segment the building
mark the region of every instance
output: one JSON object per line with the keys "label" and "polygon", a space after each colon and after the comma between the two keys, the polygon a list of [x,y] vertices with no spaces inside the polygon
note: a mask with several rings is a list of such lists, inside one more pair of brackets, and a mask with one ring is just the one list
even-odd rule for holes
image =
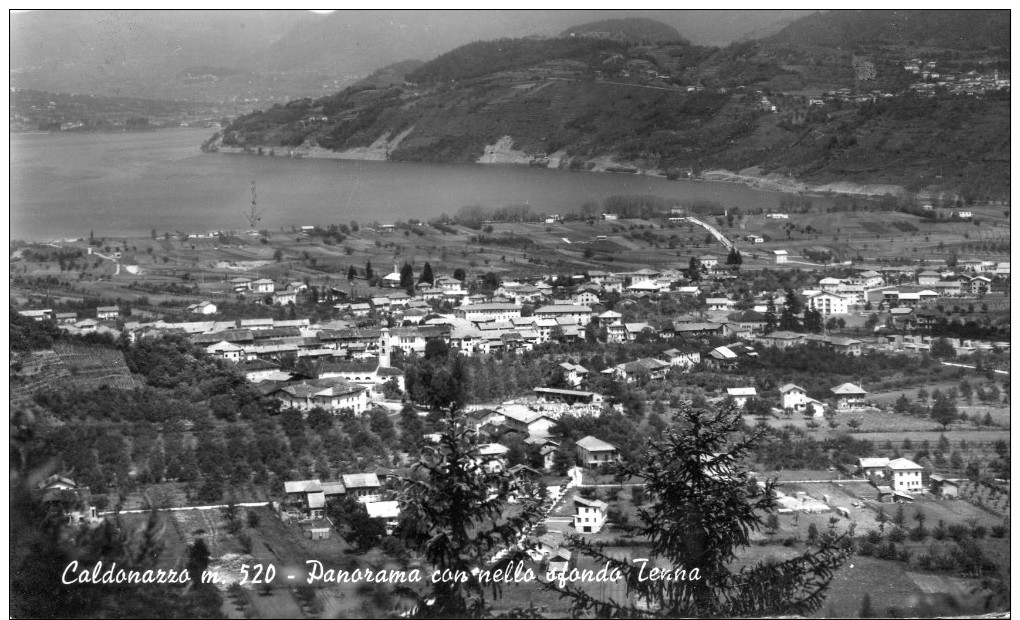
{"label": "building", "polygon": [[890,482],[894,492],[901,492],[912,493],[921,492],[923,488],[923,468],[919,465],[905,458],[900,458],[889,462],[886,466],[886,477]]}
{"label": "building", "polygon": [[69,525],[75,526],[99,522],[99,518],[95,507],[91,503],[91,496],[89,487],[81,487],[72,479],[57,475],[53,475],[41,481],[36,487],[35,493],[47,510],[48,514],[59,517]]}
{"label": "building", "polygon": [[822,403],[807,396],[805,389],[793,384],[787,384],[779,388],[782,408],[791,410],[795,412],[802,413],[807,412],[809,406],[813,408],[815,418],[823,415],[824,409]]}
{"label": "building", "polygon": [[382,485],[376,473],[361,473],[359,474],[347,474],[341,476],[341,480],[345,488],[348,495],[355,498],[364,503],[377,502],[381,500]]}
{"label": "building", "polygon": [[592,311],[589,306],[568,304],[551,305],[543,306],[535,310],[534,316],[539,319],[554,319],[556,320],[565,319],[572,323],[582,327],[587,325],[591,322],[592,316]]}
{"label": "building", "polygon": [[551,427],[557,422],[543,412],[528,409],[504,408],[502,410],[505,425],[530,437],[540,437],[544,438],[549,436]]}
{"label": "building", "polygon": [[557,366],[562,370],[566,383],[575,388],[579,388],[586,378],[589,371],[581,365],[564,362]]}
{"label": "building", "polygon": [[478,464],[489,473],[503,472],[507,467],[506,458],[509,448],[498,443],[489,443],[478,445]]}
{"label": "building", "polygon": [[592,436],[587,436],[576,442],[577,450],[577,456],[583,466],[588,467],[597,466],[611,463],[617,461],[619,457],[618,451],[615,446]]}
{"label": "building", "polygon": [[283,406],[308,411],[315,407],[320,407],[332,411],[339,411],[343,409],[351,409],[356,415],[366,411],[368,407],[368,391],[365,387],[352,383],[340,378],[324,378],[287,384],[273,391],[269,395],[282,401]]}
{"label": "building", "polygon": [[739,408],[744,408],[748,399],[757,397],[756,387],[740,387],[738,388],[727,388],[727,395],[732,398],[735,405]]}
{"label": "building", "polygon": [[951,479],[939,474],[932,474],[929,478],[932,492],[937,495],[944,498],[957,498],[959,495],[959,483],[955,480]]}
{"label": "building", "polygon": [[862,457],[858,459],[857,472],[867,478],[875,477],[884,475],[886,468],[890,461],[890,459],[883,457]]}
{"label": "building", "polygon": [[842,314],[849,313],[850,299],[844,296],[828,292],[820,292],[806,298],[807,306],[823,315]]}
{"label": "building", "polygon": [[116,320],[119,316],[119,308],[116,306],[103,306],[97,307],[96,314],[97,320]]}
{"label": "building", "polygon": [[774,250],[773,253],[775,257],[775,262],[778,264],[783,264],[787,263],[788,259],[788,252],[785,250]]}
{"label": "building", "polygon": [[521,317],[521,306],[516,304],[504,303],[479,303],[459,307],[454,310],[455,317],[473,321],[511,321],[512,319]]}
{"label": "building", "polygon": [[608,505],[604,502],[600,500],[589,500],[579,496],[574,497],[575,512],[573,519],[574,529],[581,533],[598,533],[605,524]]}
{"label": "building", "polygon": [[250,290],[256,293],[273,293],[275,289],[275,285],[273,280],[264,278],[262,279],[256,280],[250,283]]}
{"label": "building", "polygon": [[203,301],[195,304],[189,305],[188,309],[191,313],[204,315],[215,314],[217,310],[217,306],[209,301]]}
{"label": "building", "polygon": [[51,320],[53,317],[53,313],[52,309],[45,309],[41,310],[23,310],[18,312],[19,315],[31,318],[36,321]]}
{"label": "building", "polygon": [[845,383],[832,389],[836,402],[836,408],[839,410],[844,410],[862,407],[865,405],[864,397],[866,396],[867,392],[858,386],[850,383]]}
{"label": "building", "polygon": [[246,359],[245,350],[241,347],[225,341],[221,341],[205,348],[206,352],[212,356],[227,360],[235,363]]}

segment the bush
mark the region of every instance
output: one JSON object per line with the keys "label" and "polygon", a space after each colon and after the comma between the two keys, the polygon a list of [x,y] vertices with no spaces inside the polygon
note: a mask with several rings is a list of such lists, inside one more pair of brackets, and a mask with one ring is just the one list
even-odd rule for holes
{"label": "bush", "polygon": [[907,535],[906,531],[902,528],[898,527],[893,527],[888,534],[888,540],[893,543],[901,542],[906,539]]}

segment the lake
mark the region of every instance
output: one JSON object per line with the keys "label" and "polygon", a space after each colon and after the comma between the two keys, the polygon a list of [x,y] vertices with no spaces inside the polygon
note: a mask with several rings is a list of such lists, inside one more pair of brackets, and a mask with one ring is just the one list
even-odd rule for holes
{"label": "lake", "polygon": [[147,235],[153,227],[160,233],[171,231],[243,230],[248,227],[244,214],[251,209],[251,183],[256,180],[258,209],[264,214],[260,227],[272,229],[304,225],[377,221],[383,223],[409,218],[426,219],[470,205],[499,206],[528,203],[534,211],[552,213],[575,211],[584,203],[622,194],[651,194],[679,201],[710,200],[741,208],[778,207],[782,194],[757,190],[738,184],[673,181],[641,175],[575,172],[520,166],[427,164],[341,160],[275,158],[200,152],[199,146],[213,130],[184,128],[139,133],[47,134],[12,135],[10,175],[11,239],[40,240],[87,237],[90,232],[106,237]]}

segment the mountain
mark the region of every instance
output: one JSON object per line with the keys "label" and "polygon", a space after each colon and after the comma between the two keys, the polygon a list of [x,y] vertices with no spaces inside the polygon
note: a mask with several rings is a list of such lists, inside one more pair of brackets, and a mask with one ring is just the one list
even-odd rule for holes
{"label": "mountain", "polygon": [[224,115],[308,96],[316,97],[341,90],[380,67],[408,59],[427,60],[471,42],[502,38],[553,37],[565,29],[614,24],[614,37],[649,32],[651,40],[687,38],[700,44],[725,44],[759,27],[806,11],[616,10],[347,10],[324,14],[293,10],[201,11],[76,10],[15,12],[10,15],[10,80],[13,87],[40,91],[154,99],[171,99],[220,103]]}
{"label": "mountain", "polygon": [[[997,79],[996,69],[1008,74],[1009,56],[993,49],[1000,41],[993,32],[986,47],[977,49],[975,32],[990,20],[984,13],[956,16],[960,37],[952,40],[932,25],[946,23],[947,17],[892,13],[893,21],[854,12],[830,12],[804,17],[772,37],[717,48],[670,42],[636,44],[608,36],[526,37],[471,42],[422,64],[389,67],[386,79],[363,82],[332,95],[291,101],[237,119],[209,142],[209,149],[286,148],[312,154],[335,150],[347,157],[403,161],[508,163],[632,172],[642,170],[674,177],[716,168],[817,184],[895,185],[911,190],[955,192],[969,197],[1002,198],[1009,195],[1009,80]],[[906,68],[913,58],[929,59],[942,73],[942,86]],[[917,41],[951,47],[913,47],[893,36],[927,29],[931,36]],[[866,36],[853,31],[868,22],[885,24]],[[607,32],[604,25],[586,24],[587,32]]]}
{"label": "mountain", "polygon": [[653,19],[643,18],[625,18],[595,21],[571,27],[560,33],[559,37],[595,37],[637,43],[646,41],[653,42],[682,41],[680,33],[673,27]]}
{"label": "mountain", "polygon": [[1010,16],[1008,11],[1000,10],[835,10],[811,15],[795,21],[768,39],[771,43],[847,48],[886,46],[964,50],[998,49],[1008,50],[1010,46]]}

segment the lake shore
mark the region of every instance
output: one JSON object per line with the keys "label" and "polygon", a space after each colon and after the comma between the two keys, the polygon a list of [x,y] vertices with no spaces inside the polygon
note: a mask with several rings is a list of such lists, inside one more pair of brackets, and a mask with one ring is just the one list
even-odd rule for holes
{"label": "lake shore", "polygon": [[[889,184],[866,184],[844,181],[816,184],[808,183],[789,176],[776,173],[762,174],[752,168],[736,172],[723,169],[706,170],[696,177],[683,177],[684,180],[699,182],[738,184],[762,191],[811,196],[825,196],[844,195],[860,197],[876,197],[890,195],[900,195],[906,192],[905,187]],[[290,149],[271,147],[262,147],[264,154],[260,157],[270,157],[368,161],[388,161],[388,151],[396,146],[406,134],[406,131],[391,141],[383,137],[370,146],[339,151],[335,151],[316,146],[303,146]],[[488,166],[534,166],[535,158],[521,151],[513,151],[509,144],[498,144],[490,146],[476,164]],[[591,160],[593,167],[582,172],[589,172],[628,175],[639,175],[668,178],[662,171],[630,164],[621,164],[610,157],[601,157]],[[560,152],[549,157],[550,162],[549,169],[567,170],[565,164],[568,158]],[[242,148],[218,146],[217,153],[259,156],[256,152],[248,151]],[[275,155],[268,155],[271,150]]]}

